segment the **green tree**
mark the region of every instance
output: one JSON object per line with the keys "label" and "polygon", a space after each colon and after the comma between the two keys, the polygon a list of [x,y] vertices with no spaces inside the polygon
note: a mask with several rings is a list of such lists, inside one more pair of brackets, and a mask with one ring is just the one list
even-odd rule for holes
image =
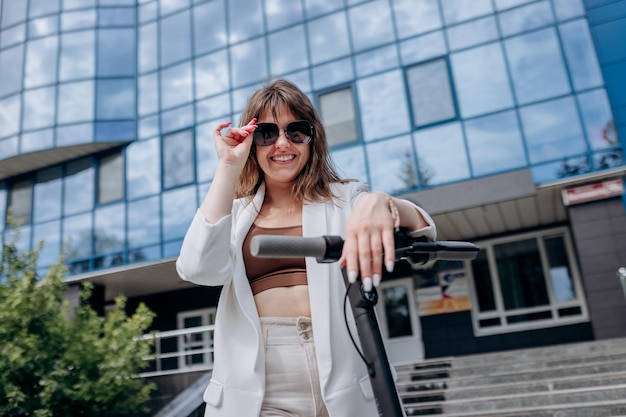
{"label": "green tree", "polygon": [[99,316],[88,303],[93,288],[89,285],[82,286],[80,305],[72,309],[63,298],[65,289],[64,278],[66,271],[61,260],[50,268],[45,277],[39,278],[37,272],[37,260],[41,245],[36,250],[19,252],[14,241],[4,245],[0,267],[0,415],[4,417],[27,417],[103,416],[114,417],[146,415],[149,411],[146,403],[155,385],[136,375],[147,365],[145,358],[150,354],[152,342],[141,339],[155,315],[143,304],[130,317],[125,311],[126,298],[120,296],[116,300],[115,308],[105,317]]}

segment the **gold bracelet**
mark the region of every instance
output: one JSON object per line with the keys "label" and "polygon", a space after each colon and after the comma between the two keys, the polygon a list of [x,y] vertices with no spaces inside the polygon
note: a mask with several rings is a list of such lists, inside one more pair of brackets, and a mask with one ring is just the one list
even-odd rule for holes
{"label": "gold bracelet", "polygon": [[400,225],[400,218],[398,210],[396,206],[391,197],[388,197],[388,204],[394,226],[394,229],[396,232],[399,231]]}

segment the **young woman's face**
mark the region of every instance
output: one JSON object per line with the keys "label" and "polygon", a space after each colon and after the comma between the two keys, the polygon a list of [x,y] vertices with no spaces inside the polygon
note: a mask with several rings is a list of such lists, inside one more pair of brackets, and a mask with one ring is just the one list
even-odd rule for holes
{"label": "young woman's face", "polygon": [[274,144],[266,146],[252,145],[256,147],[256,154],[259,165],[265,175],[265,180],[268,186],[274,184],[286,184],[293,183],[308,161],[311,147],[310,143],[295,143],[289,140],[285,134],[285,130],[288,124],[298,120],[284,104],[276,109],[277,119],[274,119],[271,111],[267,110],[263,111],[259,116],[257,123],[275,123],[279,129],[279,136]]}

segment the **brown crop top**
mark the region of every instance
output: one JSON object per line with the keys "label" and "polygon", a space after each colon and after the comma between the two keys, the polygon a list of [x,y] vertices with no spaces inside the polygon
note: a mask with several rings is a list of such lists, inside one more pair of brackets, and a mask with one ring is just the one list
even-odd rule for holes
{"label": "brown crop top", "polygon": [[258,258],[251,255],[250,250],[250,242],[253,236],[266,234],[277,235],[302,236],[302,226],[297,226],[274,228],[264,228],[253,224],[243,243],[243,257],[247,275],[249,281],[254,295],[271,288],[294,286],[295,285],[307,285],[306,265],[304,258]]}

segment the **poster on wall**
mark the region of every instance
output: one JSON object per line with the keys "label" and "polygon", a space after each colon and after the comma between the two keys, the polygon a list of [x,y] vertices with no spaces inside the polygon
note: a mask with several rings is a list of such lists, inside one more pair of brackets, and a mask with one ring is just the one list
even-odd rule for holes
{"label": "poster on wall", "polygon": [[436,281],[432,281],[420,288],[416,289],[416,297],[420,316],[448,313],[469,310],[471,307],[469,287],[468,279],[464,270],[448,270],[444,271],[440,271]]}

